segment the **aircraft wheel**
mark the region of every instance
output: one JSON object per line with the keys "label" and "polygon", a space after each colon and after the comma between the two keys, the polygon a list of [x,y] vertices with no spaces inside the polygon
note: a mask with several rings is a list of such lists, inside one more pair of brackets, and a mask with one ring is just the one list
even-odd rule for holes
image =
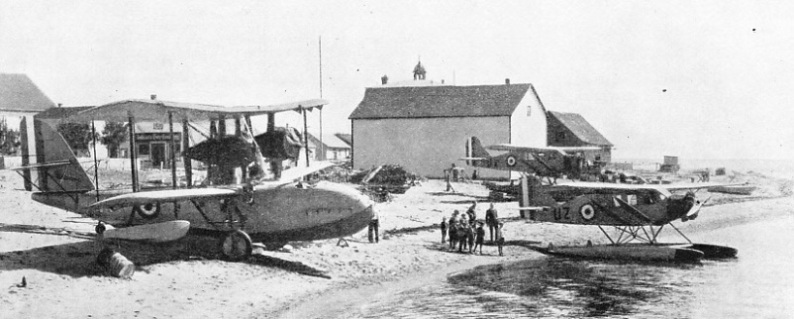
{"label": "aircraft wheel", "polygon": [[220,247],[223,255],[227,260],[236,261],[242,260],[249,257],[252,252],[252,240],[248,234],[241,230],[235,230],[230,232],[222,239]]}
{"label": "aircraft wheel", "polygon": [[95,230],[96,234],[101,235],[103,234],[106,229],[106,227],[104,223],[100,222],[95,226]]}
{"label": "aircraft wheel", "polygon": [[160,212],[160,203],[148,203],[138,206],[134,206],[133,210],[141,217],[145,219],[153,219],[159,216]]}

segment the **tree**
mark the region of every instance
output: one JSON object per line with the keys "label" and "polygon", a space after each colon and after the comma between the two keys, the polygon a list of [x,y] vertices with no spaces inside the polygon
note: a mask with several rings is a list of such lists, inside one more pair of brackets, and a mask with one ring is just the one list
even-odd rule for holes
{"label": "tree", "polygon": [[102,132],[101,142],[108,147],[109,157],[114,158],[118,157],[118,153],[119,147],[126,139],[128,134],[128,125],[124,123],[116,122],[106,122],[106,123]]}
{"label": "tree", "polygon": [[75,153],[90,153],[89,146],[93,139],[91,132],[91,128],[89,124],[71,123],[63,123],[58,125],[58,131]]}

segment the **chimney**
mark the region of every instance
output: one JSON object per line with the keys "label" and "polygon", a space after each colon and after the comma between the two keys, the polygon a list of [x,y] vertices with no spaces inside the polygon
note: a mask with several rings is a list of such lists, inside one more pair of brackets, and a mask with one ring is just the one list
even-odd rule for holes
{"label": "chimney", "polygon": [[381,78],[382,85],[386,85],[388,83],[388,79],[389,79],[387,75],[383,75]]}
{"label": "chimney", "polygon": [[510,80],[511,79],[507,78],[505,80],[505,85],[510,85]]}
{"label": "chimney", "polygon": [[157,95],[155,94],[151,94],[150,97],[151,100],[155,100],[157,99]]}

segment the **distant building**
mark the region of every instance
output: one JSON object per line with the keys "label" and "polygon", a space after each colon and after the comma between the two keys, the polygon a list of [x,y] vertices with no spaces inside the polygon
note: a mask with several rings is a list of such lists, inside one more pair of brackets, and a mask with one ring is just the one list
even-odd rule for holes
{"label": "distant building", "polygon": [[[27,116],[32,116],[56,105],[24,74],[4,74],[0,73],[0,117],[15,117],[19,118]],[[14,127],[18,127],[19,121],[13,121]],[[11,120],[8,124],[12,124]]]}
{"label": "distant building", "polygon": [[588,161],[600,161],[606,163],[611,162],[611,150],[613,145],[588,122],[579,114],[548,111],[548,146],[595,146],[601,149],[597,151],[585,151],[585,156]]}
{"label": "distant building", "polygon": [[[338,162],[350,160],[351,147],[352,146],[338,136],[346,134],[325,135],[321,144],[320,139],[309,133],[308,138],[310,154],[313,154],[313,159],[320,161],[331,161]],[[323,156],[322,152],[317,149],[325,149],[325,155]]]}
{"label": "distant building", "polygon": [[[532,146],[546,146],[546,111],[532,84],[510,84],[508,79],[504,85],[454,86],[430,85],[430,81],[418,79],[405,86],[387,85],[366,89],[364,98],[349,117],[352,122],[352,166],[357,169],[365,169],[384,164],[396,164],[422,176],[438,178],[443,177],[444,171],[453,164],[465,167],[465,162],[458,159],[465,156],[467,143],[472,136],[476,136],[486,145],[504,143]],[[480,170],[478,176],[486,178],[507,178],[509,172]]]}
{"label": "distant building", "polygon": [[352,149],[353,144],[352,143],[352,135],[350,134],[336,133],[335,136],[337,137],[345,143]]}
{"label": "distant building", "polygon": [[[1,142],[5,144],[4,152],[12,155],[21,154],[36,147],[32,138],[25,144],[21,143],[23,136],[34,136],[33,118],[36,114],[54,106],[53,102],[24,74],[12,74],[0,73],[0,121],[4,121],[7,128],[18,133],[4,136]],[[15,160],[13,164],[8,161],[10,165],[25,165],[29,164],[28,158],[19,158],[19,163]],[[5,168],[7,161],[0,153],[0,168]]]}

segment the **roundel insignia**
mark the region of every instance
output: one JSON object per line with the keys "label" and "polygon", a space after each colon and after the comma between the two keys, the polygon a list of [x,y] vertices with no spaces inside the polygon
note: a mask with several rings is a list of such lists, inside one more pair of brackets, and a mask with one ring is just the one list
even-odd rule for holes
{"label": "roundel insignia", "polygon": [[515,157],[511,155],[506,158],[506,162],[507,166],[512,167],[514,167],[515,166],[517,162]]}
{"label": "roundel insignia", "polygon": [[160,203],[148,203],[142,205],[134,206],[133,210],[140,216],[145,219],[153,219],[159,216],[160,210]]}
{"label": "roundel insignia", "polygon": [[588,204],[584,204],[580,209],[580,214],[582,218],[589,221],[595,217],[595,211],[592,205]]}

